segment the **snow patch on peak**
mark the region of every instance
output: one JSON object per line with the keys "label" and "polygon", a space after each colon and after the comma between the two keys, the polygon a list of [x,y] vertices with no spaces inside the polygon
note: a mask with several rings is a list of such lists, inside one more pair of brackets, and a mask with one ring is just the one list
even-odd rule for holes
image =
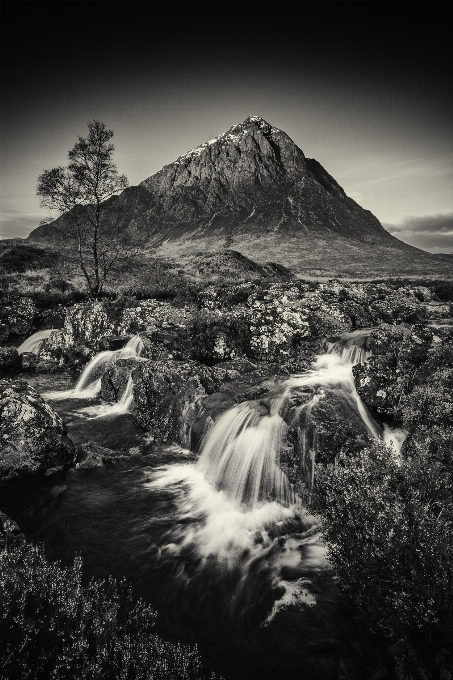
{"label": "snow patch on peak", "polygon": [[265,130],[266,132],[277,133],[281,131],[277,128],[271,127],[264,119],[258,116],[250,116],[242,123],[234,125],[226,132],[212,139],[189,151],[185,154],[179,157],[174,163],[177,164],[181,164],[190,159],[200,156],[208,147],[218,143],[221,144],[238,143],[240,139],[249,134],[249,130],[246,126],[247,122],[251,121],[258,124],[260,128]]}

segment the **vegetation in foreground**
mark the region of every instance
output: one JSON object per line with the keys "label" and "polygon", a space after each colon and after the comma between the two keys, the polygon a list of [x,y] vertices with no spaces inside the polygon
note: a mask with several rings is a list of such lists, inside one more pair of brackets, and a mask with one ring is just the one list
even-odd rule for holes
{"label": "vegetation in foreground", "polygon": [[143,601],[133,602],[131,592],[124,582],[92,580],[85,587],[82,583],[82,559],[77,557],[72,566],[65,567],[58,563],[48,561],[40,548],[24,542],[0,550],[0,680],[33,678],[41,680],[90,680],[110,678],[125,680],[195,680],[205,677],[196,648],[163,640],[156,632],[156,612]]}

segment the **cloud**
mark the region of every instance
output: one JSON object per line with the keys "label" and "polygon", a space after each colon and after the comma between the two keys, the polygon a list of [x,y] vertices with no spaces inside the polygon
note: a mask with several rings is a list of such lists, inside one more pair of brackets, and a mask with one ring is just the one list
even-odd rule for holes
{"label": "cloud", "polygon": [[7,209],[0,214],[0,239],[23,238],[27,237],[32,230],[38,227],[43,217],[41,214],[25,214],[13,209]]}
{"label": "cloud", "polygon": [[433,253],[453,253],[453,211],[451,212],[412,216],[407,216],[400,222],[396,224],[383,224],[384,228],[396,237],[406,243],[423,249]]}

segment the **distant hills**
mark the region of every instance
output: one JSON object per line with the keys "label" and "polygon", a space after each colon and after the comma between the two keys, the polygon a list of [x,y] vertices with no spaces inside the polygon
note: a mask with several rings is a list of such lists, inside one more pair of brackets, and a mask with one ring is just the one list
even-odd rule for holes
{"label": "distant hills", "polygon": [[[215,252],[226,248],[235,250],[259,263],[271,261],[301,272],[309,269],[356,274],[372,270],[384,273],[423,273],[432,267],[439,273],[451,264],[450,258],[439,258],[401,242],[386,231],[374,215],[357,204],[315,159],[308,159],[286,133],[257,116],[249,116],[243,123],[233,126],[226,132],[183,155],[137,186],[128,188],[119,196],[110,199],[106,213],[106,225],[113,214],[123,213],[123,228],[146,239],[146,246],[167,257],[179,257],[196,252]],[[39,226],[28,238],[33,241],[58,239],[56,226],[65,220],[64,216],[51,224]]]}

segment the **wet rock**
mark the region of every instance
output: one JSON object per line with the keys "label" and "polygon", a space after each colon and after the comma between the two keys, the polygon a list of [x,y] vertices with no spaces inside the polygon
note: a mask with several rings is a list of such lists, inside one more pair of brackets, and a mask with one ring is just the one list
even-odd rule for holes
{"label": "wet rock", "polygon": [[126,455],[108,448],[91,443],[87,443],[78,448],[75,457],[75,468],[89,469],[111,464],[118,460],[126,457]]}
{"label": "wet rock", "polygon": [[197,409],[197,401],[216,385],[208,368],[192,361],[182,362],[171,360],[167,362],[147,360],[139,364],[133,371],[135,410],[135,416],[139,424],[152,433],[155,439],[162,441],[173,440],[184,446],[191,446],[191,420]]}
{"label": "wet rock", "polygon": [[19,367],[21,363],[21,359],[15,347],[0,347],[0,373]]}
{"label": "wet rock", "polygon": [[68,339],[64,332],[56,331],[47,338],[40,345],[38,353],[38,362],[36,368],[36,372],[53,372],[65,366],[77,370],[81,370],[97,351],[93,347],[89,347],[84,343],[77,341],[68,342]]}
{"label": "wet rock", "polygon": [[35,371],[39,360],[36,354],[32,352],[25,352],[20,355],[21,361],[21,365],[22,371]]}
{"label": "wet rock", "polygon": [[99,341],[98,346],[99,351],[115,351],[123,348],[127,343],[130,339],[130,335],[110,335],[102,337]]}
{"label": "wet rock", "polygon": [[37,392],[24,381],[14,381],[0,380],[0,482],[18,477],[24,474],[47,470],[70,464],[73,458],[74,448],[72,443],[66,435],[61,418],[40,396]]}
{"label": "wet rock", "polygon": [[412,390],[419,367],[426,359],[429,351],[433,344],[434,332],[429,326],[416,325],[411,328],[399,325],[381,328],[376,330],[371,334],[369,343],[372,354],[364,364],[353,366],[353,373],[355,378],[357,391],[367,404],[377,412],[383,415],[390,415],[395,416],[403,396]]}
{"label": "wet rock", "polygon": [[140,360],[137,356],[126,359],[121,359],[111,362],[107,367],[103,367],[103,372],[102,376],[93,375],[93,380],[101,376],[101,389],[100,396],[104,401],[111,402],[117,402],[121,397],[125,390],[130,375],[137,365]]}

